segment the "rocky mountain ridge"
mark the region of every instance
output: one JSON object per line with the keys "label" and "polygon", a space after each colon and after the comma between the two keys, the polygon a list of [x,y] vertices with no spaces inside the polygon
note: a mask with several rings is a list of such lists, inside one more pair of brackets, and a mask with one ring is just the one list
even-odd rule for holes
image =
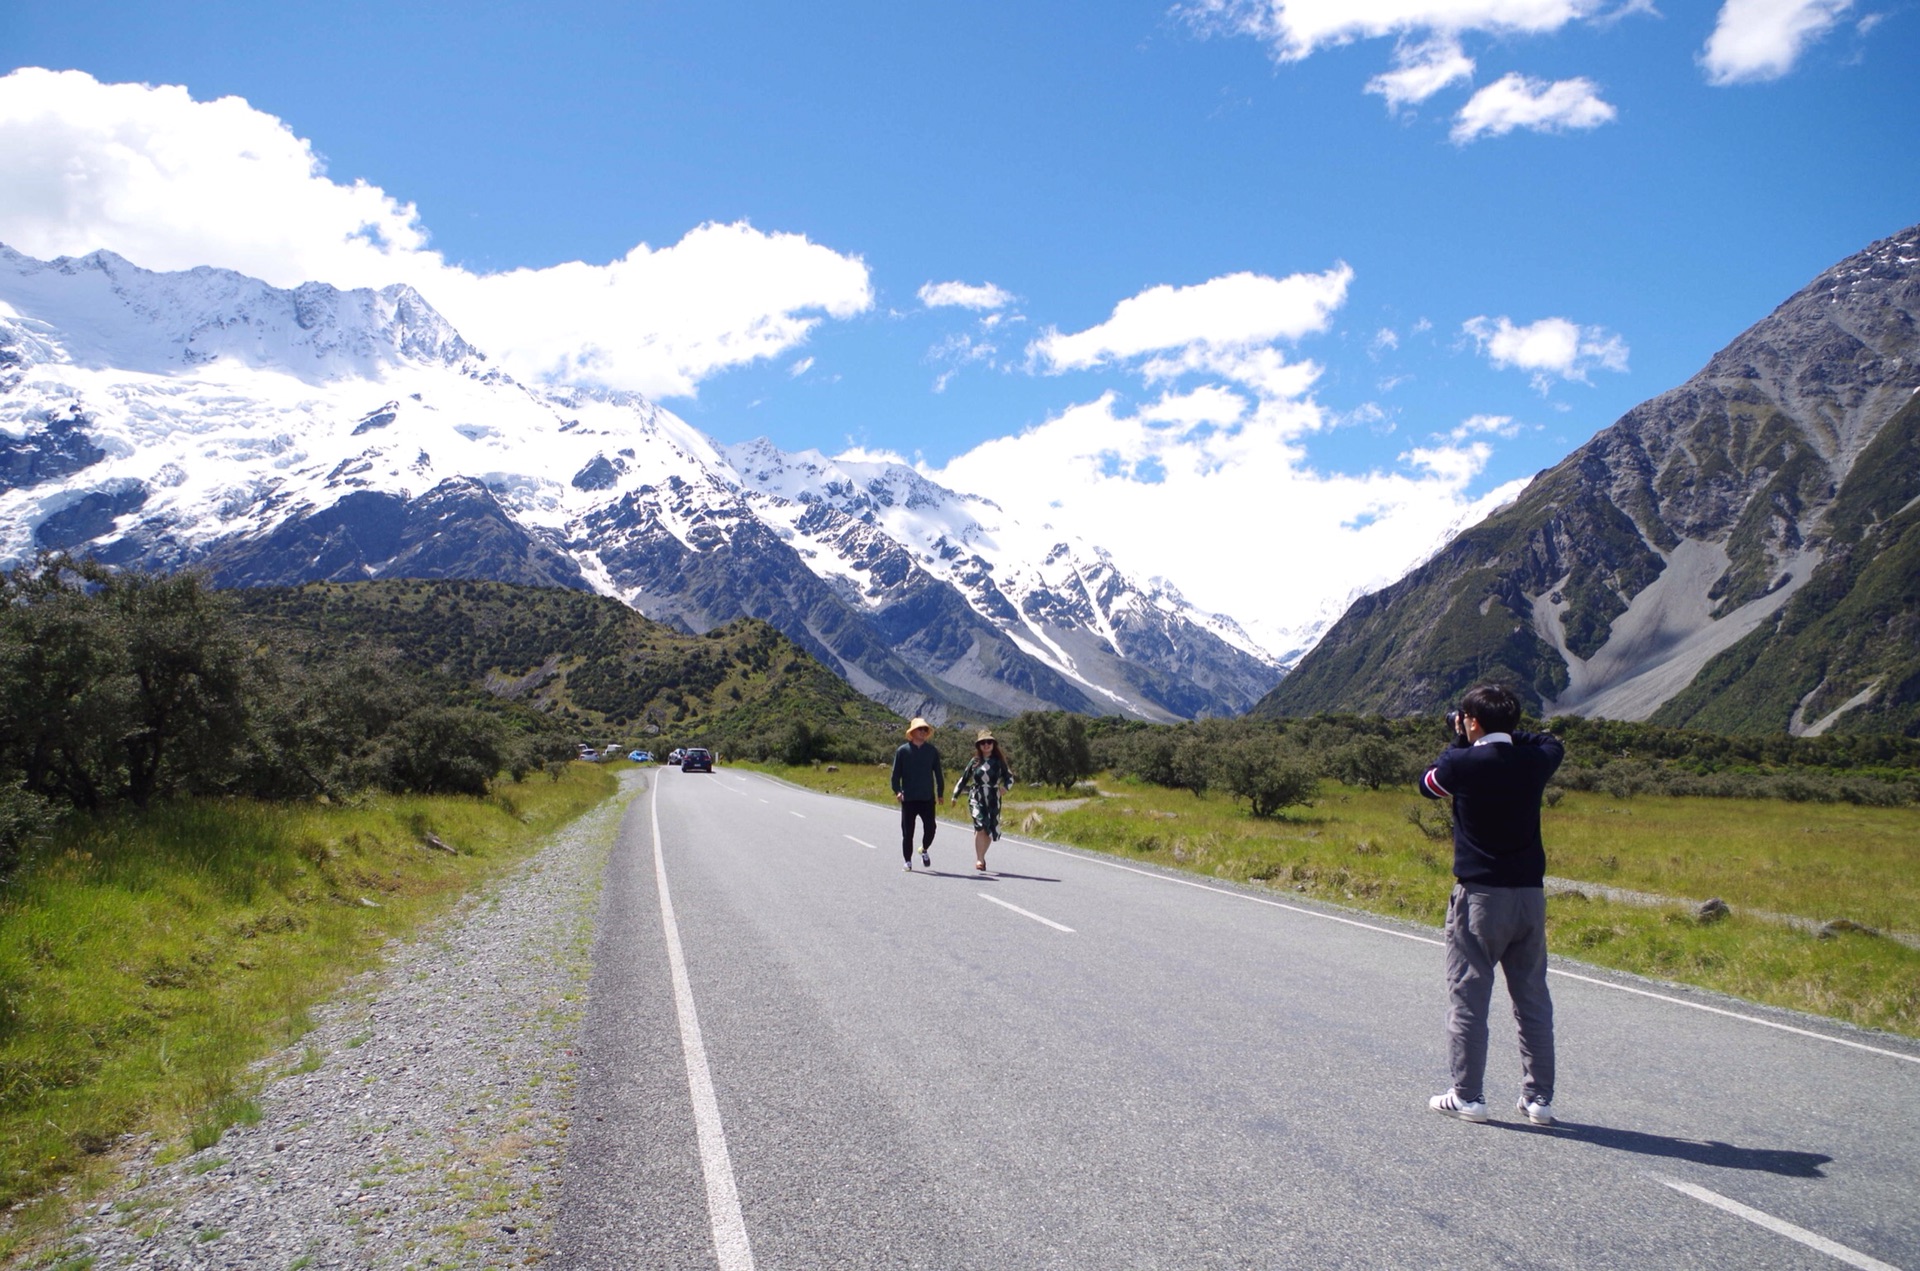
{"label": "rocky mountain ridge", "polygon": [[43,263],[0,246],[0,560],[20,561],[41,548],[90,553],[124,566],[206,568],[220,585],[250,586],[399,577],[470,578],[594,590],[695,633],[745,616],[765,619],[868,695],[901,712],[1005,714],[1042,706],[1166,720],[1241,712],[1280,679],[1280,665],[1230,619],[1197,611],[1165,583],[1136,581],[1100,548],[1010,519],[989,501],[942,488],[908,466],[785,454],[764,441],[724,449],[656,404],[629,392],[525,385],[493,367],[410,287],[344,291],[316,283],[285,291],[223,269],[153,274],[109,253]]}
{"label": "rocky mountain ridge", "polygon": [[1855,729],[1906,731],[1920,724],[1920,612],[1913,595],[1920,460],[1914,433],[1920,401],[1920,225],[1876,243],[1828,270],[1723,349],[1689,382],[1639,405],[1398,583],[1360,599],[1257,710],[1271,715],[1359,709],[1401,714],[1441,709],[1474,680],[1500,678],[1520,686],[1533,710],[1749,731]]}

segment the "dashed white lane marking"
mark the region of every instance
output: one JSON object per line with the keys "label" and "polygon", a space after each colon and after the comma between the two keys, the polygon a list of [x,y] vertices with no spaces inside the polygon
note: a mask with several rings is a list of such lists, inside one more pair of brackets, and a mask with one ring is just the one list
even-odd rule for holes
{"label": "dashed white lane marking", "polygon": [[678,1021],[682,1039],[716,1256],[721,1271],[753,1271],[754,1264],[695,1005],[669,889],[657,811],[658,782],[654,782],[650,807],[657,882]]}
{"label": "dashed white lane marking", "polygon": [[758,800],[764,804],[769,803],[769,800],[762,798]]}
{"label": "dashed white lane marking", "polygon": [[807,819],[804,814],[789,809],[788,814],[800,819]]}
{"label": "dashed white lane marking", "polygon": [[1700,1186],[1655,1174],[1651,1178],[1667,1187],[1809,1247],[1863,1271],[1901,1271],[1897,1267],[1791,1223],[1745,1205]]}
{"label": "dashed white lane marking", "polygon": [[876,845],[869,843],[850,835],[844,835],[844,837],[858,845],[871,849],[877,850]]}
{"label": "dashed white lane marking", "polygon": [[977,893],[984,899],[1001,906],[1025,917],[1065,933],[1074,933],[1074,929],[1029,911],[986,893]]}
{"label": "dashed white lane marking", "polygon": [[[1291,912],[1442,948],[1443,941],[1244,893],[1105,860],[1089,854],[1066,851],[1027,841],[1008,838],[1004,841],[1058,855],[1067,856],[1165,882],[1199,889]],[[1640,996],[1773,1029],[1803,1037],[1920,1065],[1920,1057],[1672,996],[1550,967],[1549,974],[1620,992]]]}

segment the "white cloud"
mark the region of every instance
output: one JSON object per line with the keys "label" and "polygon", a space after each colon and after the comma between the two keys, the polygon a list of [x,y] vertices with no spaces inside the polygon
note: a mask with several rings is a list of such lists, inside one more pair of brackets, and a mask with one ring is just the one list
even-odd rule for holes
{"label": "white cloud", "polygon": [[1390,327],[1381,327],[1376,333],[1369,345],[1369,354],[1376,357],[1383,352],[1397,350],[1400,346],[1400,336]]}
{"label": "white cloud", "polygon": [[1012,294],[992,283],[975,285],[954,281],[936,283],[928,282],[918,290],[918,297],[927,308],[948,307],[962,307],[975,310],[999,310],[1013,302]]}
{"label": "white cloud", "polygon": [[1468,418],[1451,430],[1446,436],[1455,443],[1463,442],[1474,435],[1492,435],[1510,439],[1519,435],[1523,426],[1508,415],[1476,414]]}
{"label": "white cloud", "polygon": [[1156,286],[1118,303],[1107,321],[1079,333],[1065,334],[1050,328],[1029,347],[1029,354],[1052,370],[1082,369],[1154,353],[1176,353],[1158,363],[1165,374],[1180,369],[1219,369],[1256,359],[1260,346],[1324,330],[1345,297],[1353,270],[1343,263],[1322,274],[1297,274],[1281,279],[1245,272],[1219,277],[1191,287]]}
{"label": "white cloud", "polygon": [[933,392],[940,393],[963,368],[972,364],[991,364],[998,353],[998,346],[985,339],[976,339],[964,332],[948,336],[929,350],[928,360],[947,367],[937,377],[933,385]]}
{"label": "white cloud", "polygon": [[1475,93],[1457,115],[1450,137],[1461,145],[1484,136],[1502,136],[1517,129],[1547,132],[1594,128],[1616,118],[1616,108],[1599,97],[1597,85],[1583,77],[1549,83],[1512,72]]}
{"label": "white cloud", "polygon": [[847,318],[871,306],[866,264],[794,234],[763,232],[745,223],[701,225],[665,248],[640,244],[618,261],[480,275],[448,263],[432,248],[416,208],[361,180],[345,185],[330,178],[311,145],[280,120],[235,97],[195,103],[183,87],[100,83],[84,72],[23,69],[0,78],[0,241],[40,258],[110,249],[147,268],[169,270],[209,265],[234,269],[284,287],[315,279],[344,287],[413,284],[471,340],[517,374],[585,379],[660,396],[691,395],[701,380],[725,368],[780,354],[800,343],[823,318]]}
{"label": "white cloud", "polygon": [[1835,26],[1853,6],[1852,0],[1726,0],[1699,60],[1712,84],[1721,85],[1776,79],[1788,73],[1804,50]]}
{"label": "white cloud", "polygon": [[811,355],[797,360],[791,364],[788,369],[790,376],[798,378],[806,374],[815,364],[815,360]]}
{"label": "white cloud", "polygon": [[838,460],[861,463],[883,463],[909,465],[912,461],[898,452],[888,449],[876,449],[856,444],[849,444],[843,451],[832,457]]}
{"label": "white cloud", "polygon": [[[1227,390],[1212,386],[1161,400],[1128,414],[1112,393],[1075,406],[1018,435],[991,440],[927,474],[946,485],[990,497],[1014,518],[1051,525],[1107,547],[1131,570],[1175,579],[1189,599],[1205,608],[1232,614],[1274,640],[1299,630],[1356,590],[1386,585],[1442,544],[1451,530],[1480,518],[1517,492],[1513,484],[1476,499],[1466,492],[1491,454],[1485,443],[1427,448],[1405,454],[1401,468],[1352,474],[1322,472],[1309,461],[1300,439],[1329,425],[1314,402],[1250,402]],[[1249,573],[1250,551],[1267,562]]]}
{"label": "white cloud", "polygon": [[1402,41],[1396,48],[1394,58],[1395,69],[1376,76],[1367,83],[1366,91],[1384,96],[1389,109],[1397,111],[1406,106],[1421,103],[1452,84],[1471,80],[1476,63],[1464,53],[1456,36],[1445,34],[1418,41]]}
{"label": "white cloud", "polygon": [[1596,326],[1583,326],[1561,317],[1546,318],[1524,326],[1516,325],[1506,316],[1495,318],[1476,316],[1463,324],[1463,330],[1498,369],[1514,368],[1532,372],[1533,387],[1544,393],[1555,376],[1563,380],[1586,382],[1588,371],[1598,368],[1618,372],[1627,371],[1629,348],[1622,337]]}
{"label": "white cloud", "polygon": [[1505,36],[1548,34],[1577,20],[1596,15],[1607,7],[1608,0],[1192,0],[1176,9],[1203,30],[1248,35],[1267,41],[1281,60],[1300,60],[1321,48],[1369,38],[1426,34],[1454,36],[1471,31]]}

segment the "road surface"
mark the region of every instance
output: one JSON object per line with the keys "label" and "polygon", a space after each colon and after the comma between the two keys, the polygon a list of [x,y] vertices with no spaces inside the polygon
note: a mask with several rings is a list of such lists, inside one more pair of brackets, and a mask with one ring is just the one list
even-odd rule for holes
{"label": "road surface", "polygon": [[710,776],[662,768],[629,810],[607,879],[558,1234],[560,1264],[580,1268],[1040,1268],[1723,1267],[1920,1269],[1920,1046],[1563,963],[1553,977],[1560,1055],[1557,1127],[1531,1128],[1511,1110],[1519,1073],[1512,1029],[1497,1010],[1488,1077],[1489,1125],[1471,1125],[1429,1113],[1425,1099],[1446,1086],[1441,958],[1435,932],[1043,845],[1002,841],[977,877],[968,829],[943,822],[929,871],[902,872],[893,813],[723,768]]}

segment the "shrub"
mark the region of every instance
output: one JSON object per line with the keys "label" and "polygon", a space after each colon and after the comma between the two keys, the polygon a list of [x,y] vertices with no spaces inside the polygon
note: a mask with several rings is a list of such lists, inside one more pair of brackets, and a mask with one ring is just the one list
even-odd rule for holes
{"label": "shrub", "polygon": [[1234,796],[1247,800],[1253,816],[1263,818],[1274,816],[1284,807],[1309,803],[1318,792],[1318,778],[1302,757],[1276,738],[1250,738],[1224,746],[1219,756],[1221,782]]}
{"label": "shrub", "polygon": [[1022,780],[1036,781],[1065,790],[1095,771],[1084,721],[1079,716],[1060,712],[1027,712],[1017,717],[1009,727],[1019,751],[1009,759]]}

